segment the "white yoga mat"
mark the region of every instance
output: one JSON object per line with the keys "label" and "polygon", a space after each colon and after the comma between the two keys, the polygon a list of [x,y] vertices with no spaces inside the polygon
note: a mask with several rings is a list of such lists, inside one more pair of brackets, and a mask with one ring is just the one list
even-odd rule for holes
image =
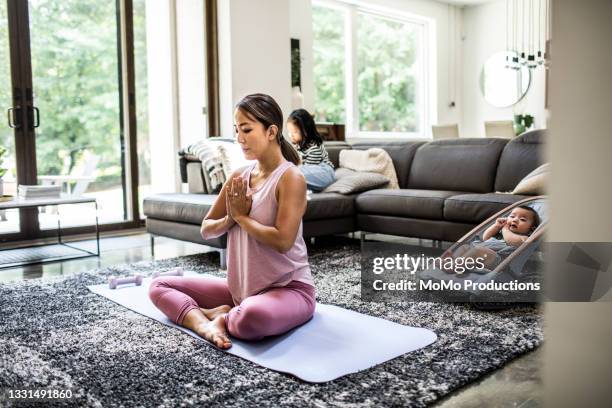
{"label": "white yoga mat", "polygon": [[[427,329],[406,326],[330,305],[318,303],[313,318],[305,324],[283,335],[268,338],[255,342],[247,342],[232,338],[232,347],[224,352],[241,357],[264,367],[277,371],[291,374],[307,382],[319,383],[328,381],[369,368],[402,355],[422,348],[436,341],[437,337],[435,333]],[[177,328],[194,337],[206,341],[193,332],[175,324],[153,305],[148,296],[148,289],[152,278],[145,278],[141,286],[129,285],[113,290],[109,289],[108,284],[88,286],[91,291],[109,299],[138,313],[156,320],[166,325]],[[185,276],[206,276],[187,270]]]}

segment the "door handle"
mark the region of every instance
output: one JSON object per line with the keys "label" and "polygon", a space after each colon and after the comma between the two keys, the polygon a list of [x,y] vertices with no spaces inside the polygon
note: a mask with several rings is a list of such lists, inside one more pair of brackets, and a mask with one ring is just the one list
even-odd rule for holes
{"label": "door handle", "polygon": [[40,116],[39,109],[35,106],[31,108],[33,108],[34,114],[33,128],[38,128],[40,124]]}
{"label": "door handle", "polygon": [[14,112],[21,109],[20,105],[15,107],[12,107],[7,110],[7,114],[8,126],[11,128],[20,128],[21,124],[15,121],[15,119]]}
{"label": "door handle", "polygon": [[33,106],[28,106],[27,109],[27,121],[30,128],[33,129],[39,127],[40,123],[40,119],[39,110],[37,107]]}

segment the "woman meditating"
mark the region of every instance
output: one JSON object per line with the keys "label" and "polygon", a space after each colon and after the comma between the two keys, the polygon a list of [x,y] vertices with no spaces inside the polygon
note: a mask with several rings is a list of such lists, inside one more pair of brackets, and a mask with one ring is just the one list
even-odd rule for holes
{"label": "woman meditating", "polygon": [[302,236],[302,217],[306,208],[306,185],[304,177],[297,167],[299,156],[282,134],[283,117],[280,107],[269,95],[253,94],[245,97],[237,104],[234,115],[237,138],[246,158],[257,162],[235,172],[224,185],[214,204],[204,219],[201,228],[202,236],[206,239],[217,237],[227,232],[227,278],[181,277],[160,277],[151,282],[149,295],[153,303],[174,322],[192,330],[218,347],[225,349],[231,347],[230,335],[239,339],[257,340],[267,336],[281,334],[308,321],[313,315],[315,307],[315,292],[308,262],[306,246]]}

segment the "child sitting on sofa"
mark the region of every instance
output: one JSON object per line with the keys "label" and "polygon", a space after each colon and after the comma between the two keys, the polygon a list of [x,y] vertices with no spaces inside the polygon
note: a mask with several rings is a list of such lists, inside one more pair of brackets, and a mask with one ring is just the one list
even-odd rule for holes
{"label": "child sitting on sofa", "polygon": [[289,116],[287,122],[287,128],[292,141],[300,156],[302,164],[299,167],[304,175],[308,189],[317,192],[324,190],[324,189],[335,181],[334,167],[323,144],[323,141],[316,129],[315,122],[309,112],[303,109],[299,109],[292,112]]}
{"label": "child sitting on sofa", "polygon": [[[530,207],[521,205],[514,208],[507,218],[498,218],[494,224],[485,230],[482,240],[477,239],[468,245],[464,245],[456,250],[452,256],[455,258],[461,257],[474,259],[482,257],[484,266],[491,271],[496,267],[529,237],[533,233],[540,223],[538,213]],[[445,257],[449,256],[449,253],[442,256]],[[450,273],[453,270],[445,270]]]}

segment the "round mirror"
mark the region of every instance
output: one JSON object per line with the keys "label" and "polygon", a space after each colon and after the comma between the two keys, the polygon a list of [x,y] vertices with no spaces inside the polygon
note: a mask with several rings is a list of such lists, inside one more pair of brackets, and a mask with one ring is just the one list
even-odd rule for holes
{"label": "round mirror", "polygon": [[527,67],[522,65],[517,69],[509,66],[512,62],[512,58],[519,56],[515,53],[510,51],[502,51],[494,54],[486,61],[481,72],[480,81],[481,92],[487,102],[496,107],[509,107],[517,103],[524,97],[528,90],[531,79],[531,72]]}

